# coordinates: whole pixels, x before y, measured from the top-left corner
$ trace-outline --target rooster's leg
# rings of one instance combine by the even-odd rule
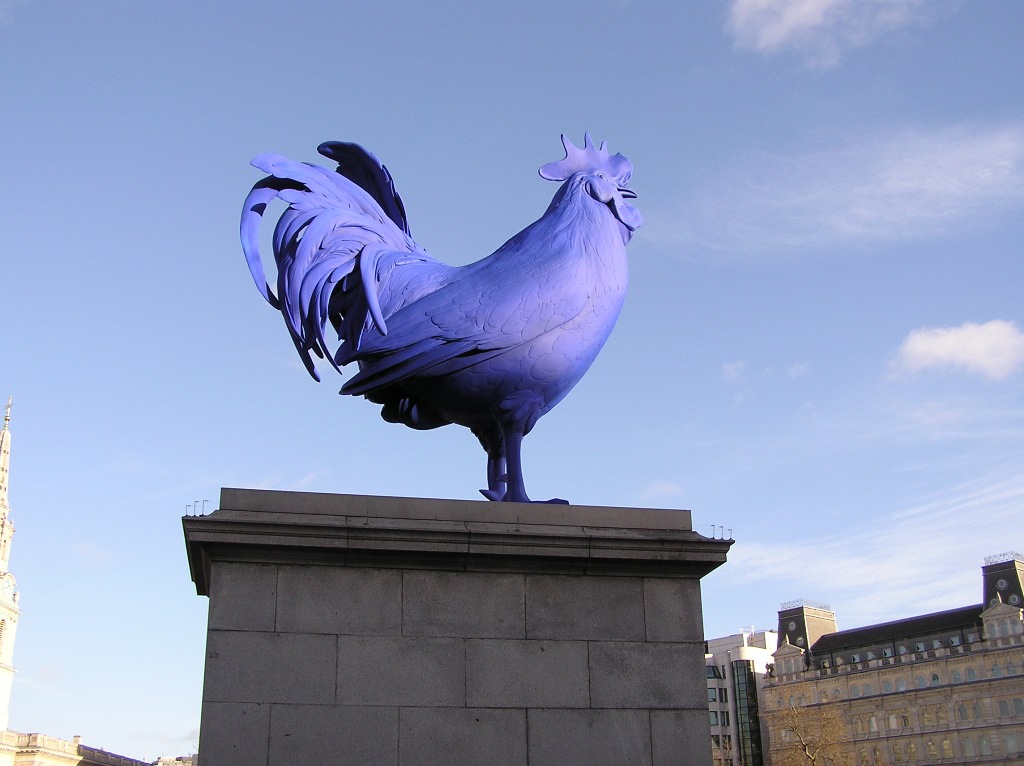
[[[488,488],[480,491],[483,496],[492,501],[501,501],[506,491],[506,465],[503,441],[500,432],[495,429],[473,430],[488,456],[487,467],[487,476]]]
[[[507,489],[502,499],[507,502],[541,502],[563,504],[568,504],[567,500],[556,498],[545,501],[531,501],[526,492],[522,472],[521,447],[524,434],[521,427],[513,427],[502,428],[503,439],[506,461],[506,473]]]
[[[523,435],[521,429],[514,427],[504,427],[502,431],[502,439],[504,446],[506,465],[506,491],[502,499],[507,502],[531,502],[525,491],[524,481],[522,473],[521,450]]]

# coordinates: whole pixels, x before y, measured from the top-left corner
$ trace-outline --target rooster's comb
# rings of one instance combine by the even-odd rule
[[[627,184],[632,172],[632,165],[628,159],[621,154],[610,155],[606,147],[608,142],[602,142],[600,146],[595,148],[588,131],[585,135],[584,148],[577,148],[563,133],[561,140],[567,156],[562,160],[544,165],[539,170],[539,174],[547,180],[564,181],[578,171],[604,170],[621,185]]]

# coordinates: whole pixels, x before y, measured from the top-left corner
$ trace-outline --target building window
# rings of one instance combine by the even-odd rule
[[[917,759],[917,751],[915,743],[911,742],[908,746],[907,751],[907,757],[910,762],[915,762]]]
[[[954,755],[953,747],[951,741],[948,739],[944,739],[942,743],[942,755],[944,759],[952,759]]]
[[[970,737],[966,737],[962,740],[963,752],[965,757],[972,757],[976,755],[976,751],[975,747],[974,742]]]
[[[929,758],[933,760],[938,760],[938,749],[934,741],[929,739],[927,742],[926,747]]]
[[[991,744],[987,736],[981,735],[979,738],[979,747],[981,755],[986,756],[991,755],[992,751]]]
[[[898,725],[896,715],[890,712],[888,724],[890,730],[895,732],[898,728]]]
[[[998,678],[1002,676],[1002,671],[999,665],[995,663],[991,670],[991,678]]]
[[[959,670],[953,670],[951,673],[951,683],[960,683],[962,679],[961,674]]]
[[[1024,701],[1020,698],[1014,698],[1013,701],[1014,715],[1024,715]]]
[[[983,712],[979,703],[975,703],[972,707],[973,720],[977,721],[982,720],[983,716]]]
[[[978,633],[972,632],[967,634],[966,639],[968,643],[974,643],[978,642],[979,638]]]
[[[922,642],[916,642],[915,645],[915,651],[918,652],[924,652],[925,650],[925,644]]]
[[[915,677],[915,688],[922,689],[926,687],[926,680],[923,675],[919,675]]]
[[[950,646],[958,646],[962,643],[959,636],[953,636],[949,638],[949,642]]]
[[[882,689],[883,693],[891,693],[893,690],[893,685],[891,680],[887,679],[883,681]]]
[[[719,691],[720,701],[727,704],[728,700],[727,688],[720,688]]]
[[[869,719],[869,732],[876,733],[878,732],[878,725],[876,716],[872,715]]]
[[[1016,675],[1017,671],[1016,665],[1011,661],[1007,667],[1007,675]]]
[[[893,757],[893,761],[896,763],[903,763],[904,759],[904,755],[903,746],[901,743],[894,743],[892,747]]]
[[[932,648],[934,649],[938,649],[942,647],[942,643],[940,639],[935,639],[932,643]]]
[[[933,711],[929,708],[925,708],[922,712],[922,724],[925,726],[934,726],[936,722],[936,719]]]
[[[958,708],[958,719],[961,721],[968,721],[968,714],[966,705],[960,704]]]
[[[896,690],[899,692],[907,690],[907,684],[905,678],[899,678],[896,682]]]
[[[730,725],[730,717],[728,711],[721,711],[720,717],[721,725],[727,727]]]
[[[888,658],[893,656],[893,653],[891,648],[890,647],[886,647],[882,649],[882,656]]]
[[[710,721],[711,726],[718,726],[718,713],[715,711],[709,711]]]
[[[1019,753],[1020,747],[1019,739],[1017,733],[1013,732],[1009,732],[1004,735],[1004,747],[1007,755],[1015,755]]]
[[[860,661],[860,655],[857,653],[851,654],[850,661],[852,663],[859,663]]]
[[[850,698],[859,698],[861,695],[861,690],[859,684],[853,684],[850,688]]]
[[[931,673],[930,684],[932,686],[938,686],[940,683],[940,676],[936,673]]]
[[[974,681],[977,677],[976,672],[974,668],[968,668],[966,671],[966,677],[967,681]]]
[[[707,688],[707,698],[709,702],[717,702],[717,692],[716,688]]]
[[[1010,715],[1010,711],[1009,702],[1004,699],[998,701],[998,705],[999,715],[1002,717],[1007,717]]]
[[[903,656],[903,655],[907,654],[907,648],[905,645],[901,645],[898,649],[899,655]]]

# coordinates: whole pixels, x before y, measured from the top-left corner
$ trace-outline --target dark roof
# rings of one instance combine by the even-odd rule
[[[983,605],[979,604],[950,610],[902,619],[896,621],[829,633],[819,638],[811,648],[811,653],[823,653],[872,645],[959,630],[980,625]]]

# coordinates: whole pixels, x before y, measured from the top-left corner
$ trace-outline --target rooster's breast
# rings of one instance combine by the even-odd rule
[[[571,313],[563,314],[557,298],[520,308],[531,315],[525,324],[535,321],[549,328],[527,339],[509,337],[499,353],[444,377],[421,376],[406,382],[407,387],[450,421],[469,427],[493,425],[496,421],[519,420],[530,424],[557,404],[585,374],[608,338],[621,310],[625,295],[627,278],[624,251],[617,263],[608,263],[607,259],[578,267],[570,274],[561,274],[571,280],[563,284],[566,291],[583,291],[563,304],[573,304]]]

